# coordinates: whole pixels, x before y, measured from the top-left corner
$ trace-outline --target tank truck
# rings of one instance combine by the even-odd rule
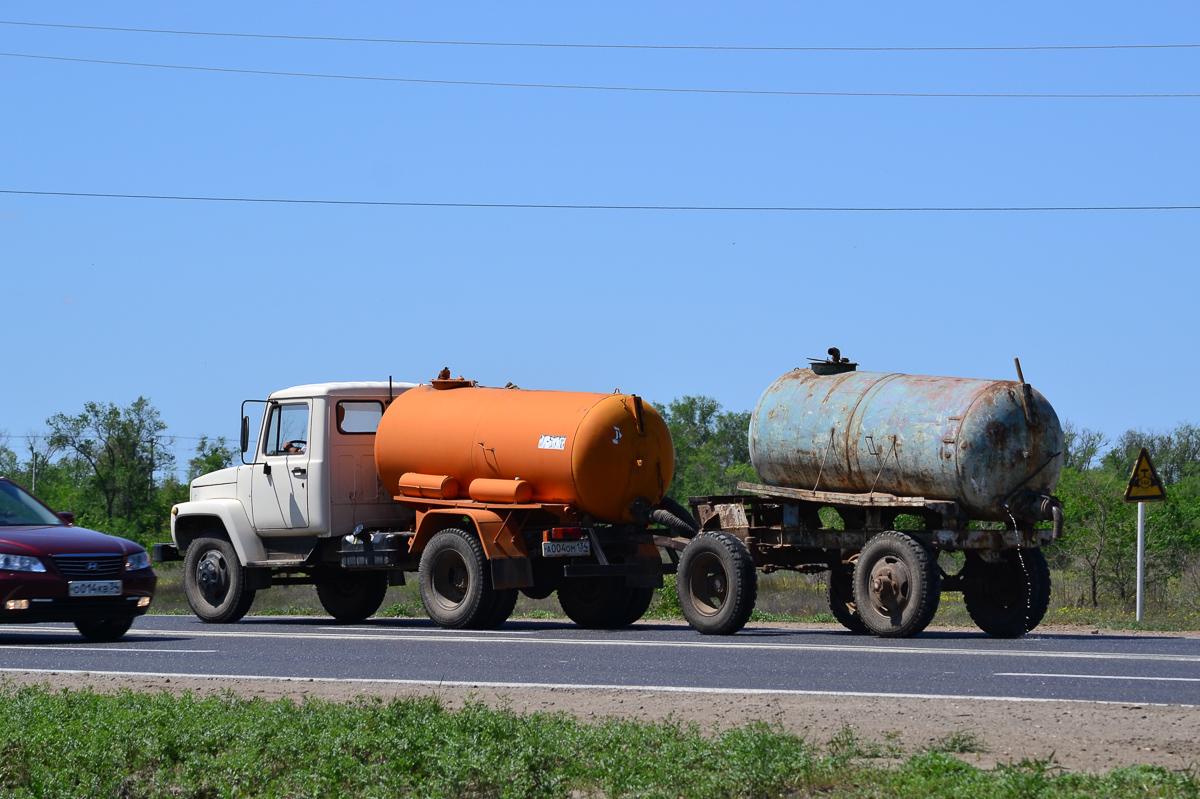
[[[739,483],[740,496],[691,497],[690,504],[702,531],[684,550],[678,566],[678,590],[683,614],[699,632],[729,634],[743,627],[755,602],[757,571],[825,572],[829,611],[849,631],[893,637],[915,636],[931,622],[943,591],[960,591],[972,620],[985,632],[998,637],[1017,637],[1036,627],[1049,607],[1050,575],[1041,547],[1062,535],[1062,504],[1052,495],[1063,466],[1063,430],[1052,406],[1025,381],[1017,360],[1017,382],[865,372],[832,347],[828,359],[786,373],[767,388],[751,415],[749,453],[760,483]],[[961,553],[940,564],[941,553]]]
[[[640,618],[697,527],[687,511],[666,497],[675,464],[669,429],[657,411],[637,395],[580,393],[484,387],[445,371],[429,384],[365,382],[297,386],[242,404],[241,464],[194,479],[188,501],[171,508],[172,543],[154,546],[156,560],[182,560],[185,594],[193,611],[206,622],[234,622],[248,612],[257,592],[275,585],[313,584],[324,609],[341,621],[360,621],[377,611],[389,585],[402,585],[415,572],[423,605],[433,621],[445,628],[483,629],[499,626],[511,615],[519,592],[541,599],[556,591],[565,614],[582,627],[601,629],[624,627]],[[265,406],[257,443],[251,450],[248,405],[257,401]],[[660,546],[673,555],[664,562]]]

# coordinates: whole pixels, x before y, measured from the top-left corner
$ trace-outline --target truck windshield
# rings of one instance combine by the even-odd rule
[[[51,511],[17,485],[6,480],[0,480],[0,526],[61,526],[65,524]]]

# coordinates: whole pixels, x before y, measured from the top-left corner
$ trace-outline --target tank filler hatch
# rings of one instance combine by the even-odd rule
[[[450,377],[451,374],[448,366],[439,373],[439,377],[431,381],[432,387],[436,390],[444,390],[467,387],[471,387],[477,385],[476,381],[464,379],[461,375],[456,379]]]
[[[810,367],[815,374],[822,375],[833,375],[857,370],[857,363],[850,362],[849,358],[842,357],[839,349],[835,347],[828,348],[829,359],[807,358],[811,362]]]

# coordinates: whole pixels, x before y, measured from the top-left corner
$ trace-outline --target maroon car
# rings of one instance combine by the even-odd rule
[[[145,550],[131,541],[74,526],[71,513],[57,514],[11,480],[0,477],[0,622],[73,622],[82,635],[96,641],[113,641],[125,634],[136,617],[145,614],[155,593],[157,579]]]

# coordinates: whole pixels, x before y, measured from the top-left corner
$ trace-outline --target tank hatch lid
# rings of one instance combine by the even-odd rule
[[[445,390],[465,387],[469,387],[477,385],[476,381],[464,379],[461,375],[456,379],[450,377],[450,370],[446,366],[439,374],[437,378],[431,381],[432,387],[437,390]]]
[[[833,375],[857,370],[857,363],[853,363],[847,358],[842,357],[839,348],[832,347],[827,351],[830,357],[825,359],[809,358],[811,371],[819,375]]]

